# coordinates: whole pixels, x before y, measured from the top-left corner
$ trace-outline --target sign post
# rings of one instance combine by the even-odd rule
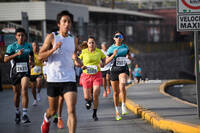
[[[200,1],[198,0],[177,0],[177,31],[193,31],[194,33],[194,40],[195,58],[195,64],[196,68],[195,73],[196,79],[196,83],[197,101],[197,110],[198,116],[200,119],[200,90],[199,73],[200,75],[199,68],[199,53],[198,40],[199,34],[198,36],[198,31],[200,31]]]
[[[196,72],[195,70],[196,80],[196,88],[197,98],[197,102],[198,108],[197,106],[198,114],[199,119],[200,117],[200,90],[199,75],[199,53],[198,48],[199,50],[198,43],[198,38],[199,34],[198,36],[198,31],[194,31],[194,39],[195,53],[195,64]]]
[[[27,12],[21,12],[22,18],[21,24],[26,31],[27,35],[27,40],[29,43],[29,23],[28,16]]]

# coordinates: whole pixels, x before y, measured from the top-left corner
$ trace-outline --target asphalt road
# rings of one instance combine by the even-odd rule
[[[92,119],[92,110],[86,110],[84,104],[82,89],[79,86],[78,91],[77,116],[77,122],[78,120],[77,129],[77,133],[168,133],[167,131],[163,131],[158,129],[154,129],[151,125],[140,118],[131,113],[131,112],[120,121],[116,121],[114,117],[114,109],[113,105],[112,96],[106,98],[102,98],[102,92],[100,98],[100,103],[99,107],[98,112],[99,121],[95,122]],[[15,109],[13,103],[13,93],[11,89],[0,92],[0,133],[40,133],[40,126],[42,122],[43,118],[43,114],[48,106],[47,96],[45,87],[41,90],[42,100],[37,106],[30,106],[33,102],[32,94],[29,88],[29,115],[32,123],[28,125],[19,124],[21,125],[16,125],[14,121],[15,115]],[[51,123],[51,128],[50,133],[62,133],[67,132],[66,123],[67,116],[66,111],[66,106],[64,106],[63,111],[63,117],[65,128],[63,129],[58,129],[54,123]]]

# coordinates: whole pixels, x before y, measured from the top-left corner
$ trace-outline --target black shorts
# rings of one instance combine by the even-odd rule
[[[125,66],[127,67],[124,67],[121,69],[122,68],[118,69],[111,69],[110,74],[110,80],[113,81],[119,81],[119,74],[124,73],[126,73],[128,76],[129,74],[128,66]]]
[[[30,74],[26,73],[18,73],[10,77],[10,83],[13,85],[21,84],[21,80],[23,77],[27,77],[30,78]]]
[[[38,77],[42,77],[42,75],[30,75],[30,80],[31,82],[35,82]]]
[[[138,81],[142,79],[142,76],[136,76],[136,78]]]
[[[110,70],[105,70],[107,71],[101,71],[103,79],[104,78],[106,78],[106,74],[110,74]]]
[[[77,92],[77,89],[76,82],[48,82],[47,85],[47,95],[51,97],[56,97],[60,95],[62,96],[66,93],[71,91],[76,92]]]

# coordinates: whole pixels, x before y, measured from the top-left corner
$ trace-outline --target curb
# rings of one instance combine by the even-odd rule
[[[167,119],[165,119],[160,116],[156,113],[142,107],[138,104],[137,105],[134,101],[127,98],[126,103],[127,108],[133,112],[135,114],[139,116],[144,120],[146,120],[155,128],[159,128],[165,130],[171,131],[177,133],[200,133],[200,125],[190,124],[192,123],[186,123],[184,122]],[[188,80],[173,80],[166,82],[162,84],[161,83],[160,90],[164,91],[165,87],[166,87],[173,84],[180,84],[184,82],[185,83],[194,83],[194,80],[193,82]],[[128,89],[130,87],[134,84],[130,84],[132,85],[127,86]]]

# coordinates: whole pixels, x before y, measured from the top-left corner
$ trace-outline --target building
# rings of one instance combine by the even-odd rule
[[[42,36],[43,40],[48,32],[49,33],[57,27],[56,24],[56,14],[63,10],[69,10],[74,16],[74,32],[78,35],[83,39],[86,39],[88,35],[88,30],[92,31],[90,27],[97,25],[103,24],[110,25],[111,28],[106,28],[110,30],[109,34],[112,33],[113,28],[112,28],[111,24],[121,24],[125,25],[125,22],[141,21],[160,20],[163,18],[161,16],[155,15],[133,11],[124,10],[120,9],[115,9],[92,6],[77,4],[63,2],[47,1],[34,1],[30,2],[2,2],[0,5],[0,23],[6,23],[10,22],[18,24],[21,24],[22,14],[22,12],[26,12],[28,16],[29,23],[29,27],[41,31]],[[99,33],[103,36],[105,31],[100,29],[99,28]],[[100,41],[102,41],[105,37],[102,37],[102,40],[100,37]]]

